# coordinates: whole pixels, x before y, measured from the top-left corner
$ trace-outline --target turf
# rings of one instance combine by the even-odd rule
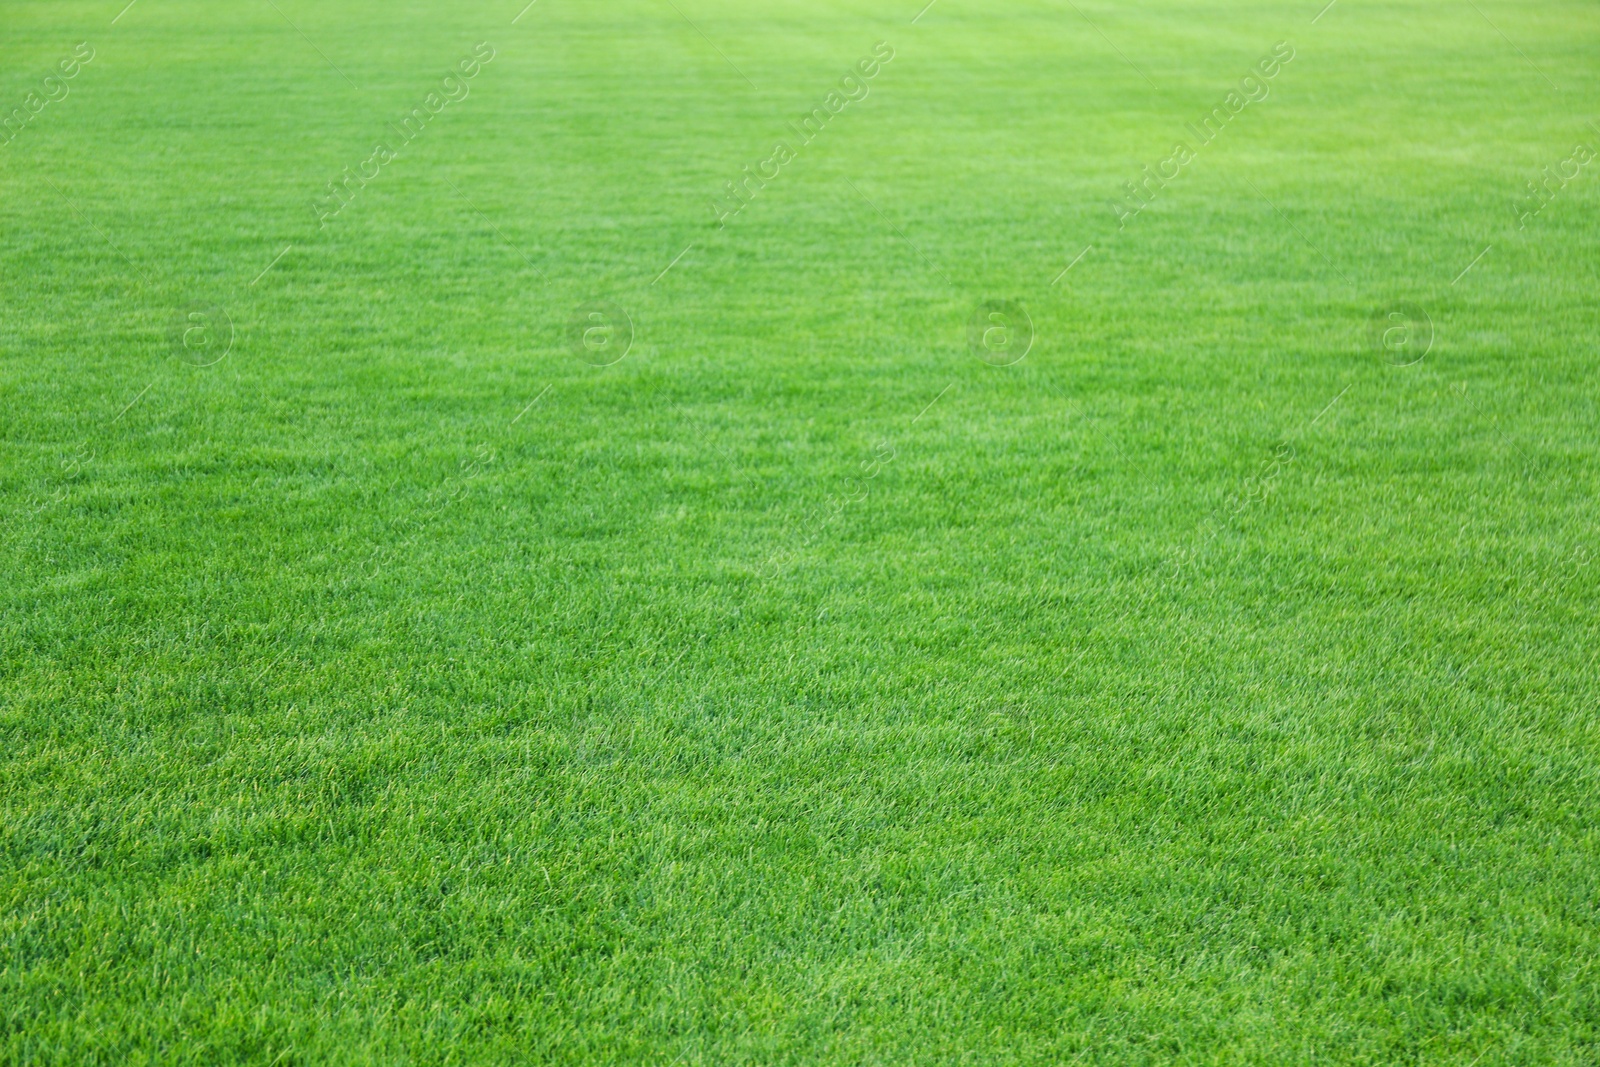
[[[616,0],[610,3],[2,0],[0,117],[24,108],[22,128],[0,151],[0,1064],[1204,1064],[1595,1064],[1600,1058],[1600,812],[1596,592],[1598,167],[1568,160],[1598,143],[1595,6],[1585,0],[1208,1],[978,0]],[[1207,144],[1190,132],[1283,42],[1294,52]],[[1193,155],[1136,215],[1112,204],[1183,141]],[[735,215],[714,204],[782,141],[794,155]],[[893,53],[835,115],[825,101],[876,47]],[[327,183],[377,167],[331,218]],[[988,301],[1009,301],[1009,335],[986,334]],[[791,126],[822,105],[828,122],[807,144]],[[422,107],[426,125],[403,145],[395,124]]]

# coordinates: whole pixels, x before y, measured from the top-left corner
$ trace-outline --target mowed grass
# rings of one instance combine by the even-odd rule
[[[1411,0],[1015,3],[756,0],[401,2],[2,0],[0,113],[10,113],[81,40],[95,56],[0,154],[0,1062],[8,1064],[808,1064],[1595,1063],[1600,1054],[1600,738],[1597,728],[1597,174],[1591,163],[1518,228],[1527,183],[1599,140],[1593,3]],[[1109,205],[1283,40],[1295,58],[1123,228]],[[895,58],[722,229],[711,203],[883,41]],[[483,41],[495,57],[324,229],[311,206]],[[985,299],[1020,303],[1036,336],[1022,361],[995,367],[968,348],[967,321]],[[572,308],[589,300],[624,308],[634,336],[624,360],[594,367],[567,343]],[[225,308],[232,346],[210,367],[179,358],[171,326],[191,305]],[[1371,339],[1370,318],[1405,303],[1429,317],[1432,348],[1407,367]]]

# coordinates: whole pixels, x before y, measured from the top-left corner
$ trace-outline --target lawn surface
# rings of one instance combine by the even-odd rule
[[[1210,0],[935,0],[543,0],[451,5],[432,0],[0,0],[0,118],[19,108],[0,169],[0,1064],[1593,1064],[1600,1060],[1600,771],[1596,351],[1600,270],[1600,12],[1591,0]]]

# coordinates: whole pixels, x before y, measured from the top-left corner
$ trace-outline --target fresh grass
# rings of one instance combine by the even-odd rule
[[[1529,180],[1599,139],[1593,2],[1380,0],[1317,3],[938,0],[935,6],[835,0],[547,0],[494,3],[141,0],[116,19],[122,0],[2,0],[0,110],[8,112],[81,40],[96,56],[0,155],[0,599],[0,1062],[8,1064],[1166,1064],[1237,1063],[1594,1064],[1600,1057],[1600,794],[1596,348],[1600,165],[1590,164],[1520,231],[1514,206]],[[1125,228],[1107,204],[1283,40],[1296,58]],[[710,203],[883,40],[895,58],[743,212],[718,229]],[[496,57],[325,230],[310,205],[483,41]],[[1037,336],[1022,362],[992,367],[967,348],[966,321],[989,298],[1023,304]],[[635,333],[626,359],[596,368],[567,346],[573,306],[602,299],[626,309]],[[1405,301],[1424,309],[1435,335],[1422,362],[1394,367],[1369,337],[1369,319]],[[190,305],[225,307],[233,346],[207,368],[177,358],[168,331]]]

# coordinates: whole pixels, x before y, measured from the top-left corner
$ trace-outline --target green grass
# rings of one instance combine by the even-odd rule
[[[1596,356],[1600,165],[1590,164],[1519,230],[1516,203],[1540,171],[1599,141],[1595,4],[1350,0],[1300,3],[939,0],[913,24],[920,2],[641,0],[486,3],[138,0],[0,0],[0,117],[84,40],[96,53],[0,158],[0,1064],[1593,1064],[1600,1061],[1600,771]],[[1283,40],[1296,57],[1123,229],[1107,204]],[[710,203],[883,40],[895,56],[745,210],[719,229]],[[483,41],[496,57],[324,230],[311,204]],[[967,347],[967,320],[992,298],[1025,306],[1036,340],[1021,362],[995,367]],[[634,323],[626,359],[597,368],[567,344],[573,307],[610,300]],[[1401,301],[1421,307],[1435,334],[1422,362],[1391,366],[1368,323]],[[196,367],[168,339],[189,306],[222,306],[233,324],[226,358]]]

